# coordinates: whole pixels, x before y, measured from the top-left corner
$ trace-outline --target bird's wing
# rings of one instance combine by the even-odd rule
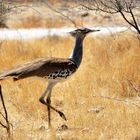
[[[36,76],[43,77],[49,75],[51,73],[68,68],[73,69],[73,71],[75,71],[77,67],[76,68],[76,64],[73,61],[69,59],[53,58],[42,58],[38,59],[25,63],[21,65],[19,65],[12,69],[4,71],[5,72],[0,73],[0,80],[4,79],[11,76],[16,78],[17,80],[20,79],[32,76]]]

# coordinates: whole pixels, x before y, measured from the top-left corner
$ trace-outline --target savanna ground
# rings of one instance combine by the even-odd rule
[[[68,120],[65,123],[56,113],[52,111],[52,129],[48,129],[47,114],[47,107],[43,106],[38,100],[40,96],[44,91],[47,85],[47,81],[39,79],[35,77],[25,79],[15,82],[10,78],[0,82],[8,113],[10,122],[13,126],[12,133],[12,138],[15,140],[31,140],[29,139],[38,140],[138,140],[140,136],[140,60],[140,41],[135,33],[127,32],[123,32],[109,36],[87,37],[84,42],[84,54],[82,63],[76,74],[64,83],[57,84],[53,90],[52,97],[52,104],[56,107],[64,112]],[[0,71],[13,67],[16,65],[41,57],[60,57],[64,58],[69,56],[74,45],[74,39],[71,37],[65,37],[63,38],[55,36],[51,37],[35,40],[6,40],[1,43],[0,52]],[[5,140],[7,136],[5,129],[0,126],[0,139]],[[60,129],[63,124],[68,126],[67,130]],[[29,25],[33,26],[34,22],[28,22]],[[60,23],[59,22],[55,22],[56,26]],[[0,111],[2,112],[2,106],[0,106]],[[1,116],[1,121],[4,121]]]

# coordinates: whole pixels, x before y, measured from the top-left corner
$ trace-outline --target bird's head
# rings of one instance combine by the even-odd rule
[[[85,37],[88,33],[100,31],[100,30],[91,29],[85,28],[80,28],[78,29],[77,29],[73,31],[70,32],[70,34],[74,37],[81,37],[83,40]]]

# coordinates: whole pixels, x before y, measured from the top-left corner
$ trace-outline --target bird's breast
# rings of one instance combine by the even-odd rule
[[[75,71],[70,69],[65,69],[63,70],[59,70],[51,73],[44,78],[46,79],[56,81],[61,81],[65,80],[71,76]]]

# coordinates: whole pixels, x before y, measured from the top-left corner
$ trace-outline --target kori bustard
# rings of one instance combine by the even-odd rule
[[[75,39],[75,46],[69,58],[66,59],[62,58],[42,58],[36,59],[32,61],[25,63],[14,68],[9,70],[3,71],[5,72],[0,73],[0,80],[2,80],[9,77],[13,77],[14,81],[29,77],[34,76],[40,77],[43,78],[48,79],[48,85],[45,91],[42,95],[39,100],[42,104],[46,105],[48,110],[48,125],[51,126],[51,118],[50,109],[54,110],[55,111],[65,120],[66,120],[66,118],[63,112],[60,111],[51,105],[51,95],[53,87],[59,82],[66,80],[69,77],[74,74],[80,65],[82,60],[83,52],[83,41],[85,37],[88,33],[93,32],[100,31],[98,30],[93,30],[86,28],[81,28],[70,32],[70,33]],[[45,99],[46,96],[46,101]]]

